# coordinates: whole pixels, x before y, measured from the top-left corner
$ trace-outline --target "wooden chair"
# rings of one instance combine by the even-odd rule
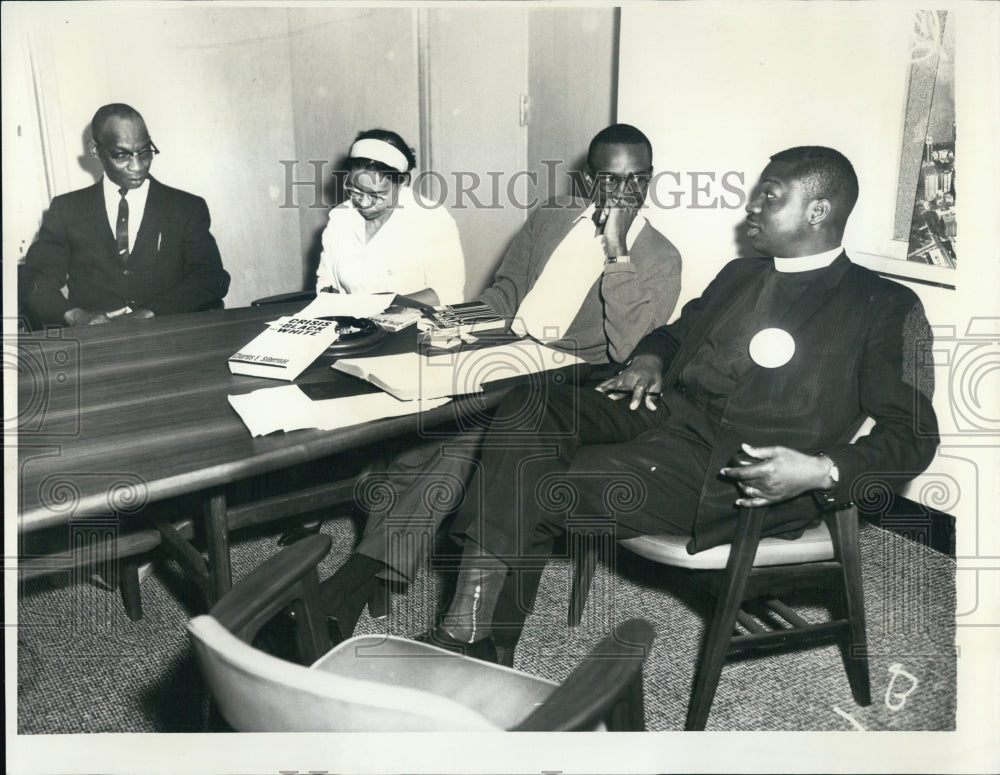
[[[195,617],[188,625],[197,658],[224,719],[238,731],[398,731],[567,730],[584,729],[643,730],[642,664],[654,637],[651,625],[641,620],[628,620],[603,640],[562,686],[509,668],[464,657],[415,641],[379,635],[353,637],[330,650],[324,617],[319,613],[317,563],[328,553],[330,538],[321,534],[299,541],[273,556],[222,598],[207,615]],[[263,624],[287,607],[296,620],[299,646],[309,667],[279,659],[249,645]]]
[[[795,540],[761,537],[765,509],[741,509],[737,534],[732,543],[691,555],[686,552],[686,536],[652,535],[621,540],[618,544],[652,561],[693,571],[717,599],[697,665],[685,726],[686,730],[704,730],[724,663],[729,655],[751,649],[763,649],[835,640],[839,645],[853,696],[858,705],[867,706],[871,701],[863,600],[857,510],[854,506],[823,514],[823,523]],[[826,585],[840,600],[836,619],[812,624],[771,594],[802,587],[808,584]],[[578,626],[597,562],[598,544],[593,535],[576,533],[573,537],[576,562],[569,614],[569,625]],[[753,601],[763,601],[763,609],[753,609]]]

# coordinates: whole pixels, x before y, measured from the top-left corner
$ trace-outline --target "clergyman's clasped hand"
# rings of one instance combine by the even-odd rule
[[[657,400],[661,397],[663,366],[661,359],[654,355],[644,354],[635,357],[621,372],[597,385],[595,389],[607,395],[613,400],[620,400],[626,397],[630,398],[629,408],[634,411],[644,402],[647,409],[653,411],[657,410]]]
[[[740,453],[736,455],[731,465],[720,470],[722,476],[735,481],[740,494],[734,503],[741,507],[760,507],[787,500],[809,491],[829,489],[835,484],[830,473],[833,465],[828,457],[810,455],[782,446],[758,447],[742,444]]]

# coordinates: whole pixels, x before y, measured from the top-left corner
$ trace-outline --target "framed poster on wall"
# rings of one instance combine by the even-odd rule
[[[956,215],[956,171],[955,38],[953,22],[947,10],[915,10],[909,52],[909,68],[899,153],[899,165],[890,256],[863,255],[863,263],[884,274],[954,289],[958,257],[958,219]]]

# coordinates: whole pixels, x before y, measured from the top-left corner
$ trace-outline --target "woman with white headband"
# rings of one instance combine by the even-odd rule
[[[380,128],[359,133],[352,146],[344,167],[347,175],[344,187],[347,200],[332,210],[322,237],[323,250],[317,273],[317,290],[344,293],[394,293],[419,303],[435,306],[462,302],[464,298],[465,267],[457,226],[445,208],[416,200],[410,187],[410,172],[415,166],[414,154],[398,134]]]

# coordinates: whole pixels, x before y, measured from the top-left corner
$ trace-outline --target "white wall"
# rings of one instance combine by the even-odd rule
[[[418,172],[425,163],[419,152],[419,105],[416,38],[416,11],[399,8],[357,8],[297,7],[288,9],[290,30],[288,52],[292,86],[292,111],[282,118],[294,125],[297,164],[292,168],[295,181],[315,180],[315,168],[309,160],[325,160],[323,183],[327,204],[334,204],[331,176],[359,131],[380,127],[398,132],[417,151]],[[302,266],[291,257],[289,275],[282,286],[269,289],[266,294],[312,288],[321,249],[319,238],[329,219],[322,197],[315,208],[315,192],[308,187],[296,187],[290,198],[298,207],[282,210],[286,218],[300,220]]]
[[[733,205],[739,199],[720,185],[724,175],[748,192],[773,152],[796,145],[813,144],[835,146],[852,160],[861,178],[861,196],[845,238],[846,245],[871,252],[884,252],[891,231],[895,186],[892,171],[897,164],[912,12],[885,4],[690,4],[623,9],[619,93],[619,120],[635,122],[653,138],[658,169],[679,172],[682,186],[672,177],[661,183],[659,200],[667,206],[679,200],[670,192],[682,191],[679,208],[656,212],[651,217],[678,246],[686,260],[684,298],[694,297],[725,261],[741,253],[734,234],[745,214],[742,208],[702,207],[714,200]],[[715,184],[703,175],[696,180],[709,191],[693,194],[691,173],[713,173]]]
[[[4,21],[23,35],[35,66],[43,138],[51,163],[49,196],[91,184],[101,172],[86,155],[87,127],[96,107],[109,102],[128,102],[142,113],[161,154],[153,163],[152,174],[162,182],[200,195],[207,200],[213,219],[212,230],[232,279],[227,306],[245,305],[262,288],[281,287],[290,262],[298,264],[300,249],[298,222],[281,211],[280,158],[295,158],[286,9],[259,8],[253,13],[232,13],[230,9],[205,6],[136,6],[107,3],[21,4],[6,10]],[[30,115],[5,116],[4,123],[28,119]],[[12,189],[5,170],[5,200]]]

